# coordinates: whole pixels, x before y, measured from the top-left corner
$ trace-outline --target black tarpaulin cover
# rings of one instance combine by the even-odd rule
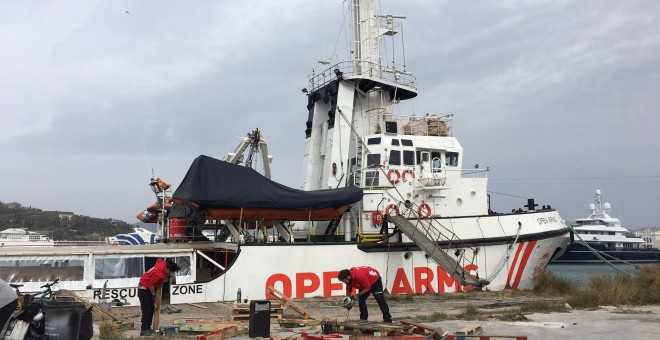
[[[361,201],[363,194],[362,189],[352,186],[343,188],[311,191],[305,191],[291,188],[270,180],[251,168],[233,164],[200,154],[193,162],[182,182],[173,195],[173,199],[191,202],[195,202],[203,207],[218,208],[250,208],[296,210],[312,210],[324,208],[335,208]]]

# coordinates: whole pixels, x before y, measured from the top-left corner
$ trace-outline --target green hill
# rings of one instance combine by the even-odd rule
[[[0,202],[0,230],[11,228],[24,228],[51,237],[56,240],[83,241],[96,241],[103,240],[108,236],[113,236],[120,233],[126,233],[132,231],[132,226],[126,222],[112,219],[105,219],[95,218],[87,216],[77,215],[71,212],[51,211],[45,211],[31,207],[25,207],[18,203],[6,203]]]

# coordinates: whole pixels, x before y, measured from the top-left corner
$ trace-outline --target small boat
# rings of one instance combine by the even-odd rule
[[[635,236],[627,229],[622,227],[619,219],[610,216],[611,204],[603,201],[603,197],[600,190],[596,190],[594,203],[589,204],[590,214],[587,218],[576,219],[573,225],[576,239],[567,248],[563,255],[554,260],[553,263],[589,263],[604,262],[597,254],[606,260],[612,262],[645,263],[660,262],[660,250],[646,245],[643,239]]]
[[[36,232],[29,231],[24,228],[11,228],[0,231],[0,247],[29,246],[40,246],[49,245],[53,246],[54,242],[51,238]]]

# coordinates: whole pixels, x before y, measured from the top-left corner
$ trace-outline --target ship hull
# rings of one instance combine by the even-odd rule
[[[171,304],[236,300],[239,288],[243,298],[254,299],[272,298],[266,292],[269,285],[291,298],[326,297],[343,297],[345,287],[337,278],[338,271],[345,268],[367,265],[378,269],[390,294],[447,293],[473,289],[461,285],[414,244],[409,242],[380,243],[336,242],[305,242],[298,239],[296,243],[261,243],[238,245],[234,243],[190,243],[139,245],[127,247],[93,246],[65,249],[61,247],[45,247],[21,251],[0,248],[0,266],[5,280],[14,283],[25,283],[24,292],[38,291],[44,280],[60,279],[60,283],[54,288],[70,290],[92,302],[119,301],[128,305],[139,304],[136,289],[140,275],[151,266],[157,257],[174,257],[184,269],[176,274],[167,286],[165,298]],[[507,289],[529,289],[533,287],[532,277],[535,270],[544,268],[553,256],[558,256],[568,241],[568,231],[561,222],[543,223],[557,216],[557,212],[542,212],[514,215],[461,218],[462,222],[479,221],[483,228],[482,233],[487,234],[489,225],[496,225],[501,237],[466,238],[441,247],[467,271],[491,282],[485,289],[496,291]],[[475,246],[480,249],[473,258],[461,259],[456,256],[456,250]],[[443,223],[456,225],[459,219],[445,219]],[[511,225],[522,220],[520,229],[505,226]],[[140,263],[138,267],[130,269],[133,263]],[[209,264],[206,259],[213,259],[214,265]]]
[[[649,249],[612,250],[597,250],[605,260],[615,263],[656,263],[660,262],[660,251],[656,248]],[[553,260],[553,263],[570,264],[599,263],[605,262],[589,249],[580,243],[572,243],[567,248],[563,255]],[[597,249],[597,245],[591,245]]]

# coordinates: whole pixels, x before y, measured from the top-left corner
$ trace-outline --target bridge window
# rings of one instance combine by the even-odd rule
[[[458,166],[459,156],[460,155],[456,152],[447,152],[445,157],[445,165],[448,166]]]
[[[379,171],[366,171],[365,174],[365,186],[370,187],[378,186],[379,184]]]
[[[370,138],[367,140],[367,144],[370,145],[377,145],[381,144],[381,139],[380,137],[376,137],[374,138]]]
[[[389,160],[389,164],[392,165],[401,165],[401,152],[398,150],[392,150],[390,151]]]
[[[367,157],[367,167],[370,167],[376,165],[376,166],[381,164],[381,155],[379,154],[368,154]]]
[[[400,144],[398,139],[392,139],[391,141],[391,145],[394,146],[399,146]]]
[[[403,153],[403,164],[406,165],[411,165],[411,166],[415,164],[415,153],[414,151],[404,150]]]
[[[402,139],[401,142],[403,146],[413,146],[413,141],[408,139]]]

